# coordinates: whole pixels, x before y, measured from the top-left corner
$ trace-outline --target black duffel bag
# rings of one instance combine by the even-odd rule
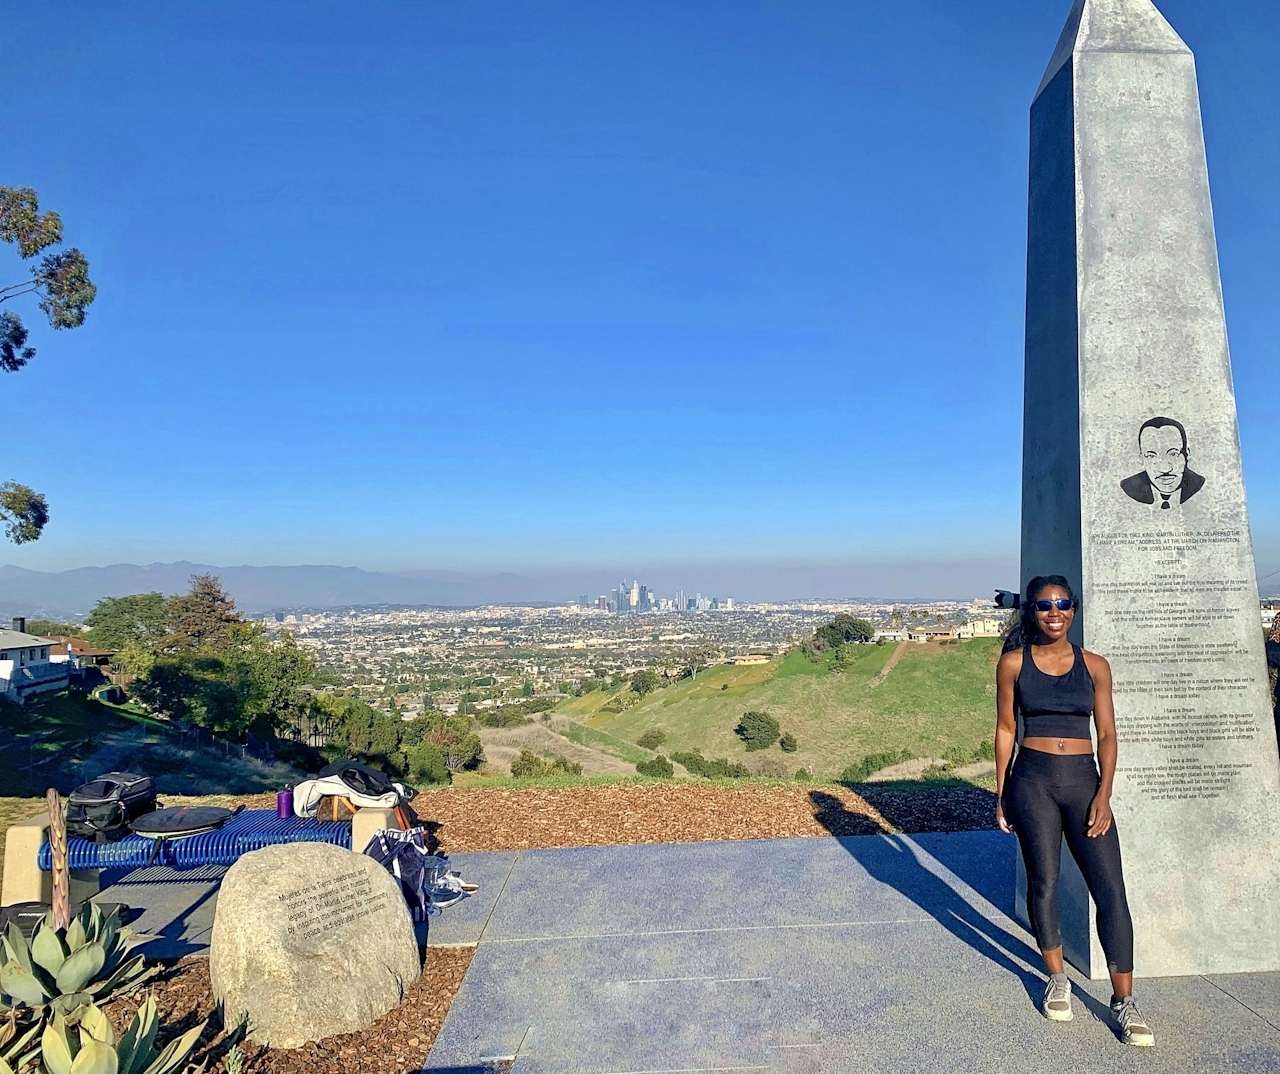
[[[100,843],[114,842],[129,834],[131,822],[144,814],[155,811],[157,807],[155,784],[151,777],[127,772],[109,772],[75,789],[68,798],[66,827],[68,836],[82,837]]]

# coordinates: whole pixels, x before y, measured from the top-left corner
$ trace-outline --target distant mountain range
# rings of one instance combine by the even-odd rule
[[[329,565],[267,566],[219,566],[184,561],[144,565],[120,564],[46,572],[9,565],[0,566],[0,616],[79,619],[102,597],[154,591],[171,594],[187,591],[191,574],[216,573],[243,612],[254,614],[273,611],[379,605],[462,607],[492,604],[564,603],[584,595],[590,600],[635,577],[664,597],[678,590],[746,601],[849,598],[861,594],[892,600],[969,598],[1016,585],[1016,561],[1003,558],[987,560],[818,563],[782,560],[732,564],[631,565],[623,569],[551,567],[525,573],[430,570],[383,572]]]
[[[217,574],[242,611],[253,614],[274,610],[389,604],[459,606],[526,600],[569,600],[565,590],[553,589],[540,580],[512,574],[470,575],[452,572],[377,573],[352,567],[317,565],[283,566],[221,566],[184,562],[147,565],[119,564],[51,572],[36,571],[10,565],[0,566],[0,615],[57,618],[81,618],[103,597],[154,591],[170,594],[186,591],[192,574]]]

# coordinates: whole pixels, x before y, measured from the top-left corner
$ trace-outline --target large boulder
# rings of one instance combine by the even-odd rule
[[[296,843],[270,846],[244,855],[225,874],[218,897],[210,947],[210,971],[214,996],[222,1004],[228,1026],[243,1012],[249,1015],[249,1036],[261,1043],[289,1049],[339,1033],[359,1031],[399,1004],[406,989],[420,976],[421,964],[413,924],[397,882],[372,858],[325,843]]]

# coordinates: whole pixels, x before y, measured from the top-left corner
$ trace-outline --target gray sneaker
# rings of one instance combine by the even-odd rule
[[[1121,1041],[1126,1044],[1147,1047],[1154,1046],[1154,1033],[1139,1010],[1135,1001],[1131,996],[1111,1002],[1110,1008],[1121,1031]]]
[[[1056,1021],[1070,1021],[1074,1018],[1071,1002],[1071,983],[1065,974],[1051,974],[1042,1001],[1042,1010],[1046,1018]]]

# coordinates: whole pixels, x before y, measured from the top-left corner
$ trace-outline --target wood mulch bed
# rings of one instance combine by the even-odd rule
[[[918,786],[863,784],[855,790],[838,784],[702,783],[677,781],[646,784],[625,783],[554,788],[450,788],[420,792],[413,806],[445,853],[834,835],[851,836],[896,832],[958,831],[993,827],[994,794],[970,784]],[[294,1050],[272,1050],[247,1042],[241,1044],[244,1074],[400,1074],[420,1070],[471,961],[472,948],[428,948],[423,975],[400,1006],[361,1033],[338,1036]],[[180,1032],[211,1016],[214,1006],[208,978],[207,958],[189,957],[164,968],[154,987],[166,1032]],[[214,1022],[201,1042],[210,1052],[209,1074],[225,1074],[228,1039]],[[131,999],[117,999],[107,1008],[118,1024],[126,1021],[137,1004]],[[274,796],[260,795],[241,799],[252,808],[273,806]]]
[[[892,832],[958,831],[994,827],[995,798],[991,792],[969,784],[950,784],[933,787],[863,784],[855,791],[842,785],[744,783],[740,785],[682,782],[549,788],[453,788],[420,792],[413,805],[422,820],[432,822],[442,849],[448,853],[519,849],[778,838],[831,835],[864,835]]]
[[[408,990],[402,1003],[362,1032],[335,1036],[294,1049],[270,1049],[248,1041],[239,1043],[243,1074],[405,1074],[421,1070],[474,953],[471,947],[428,948],[421,978]],[[200,1045],[209,1061],[208,1074],[226,1074],[228,1047],[234,1043],[213,1017],[214,1003],[210,987],[207,958],[190,956],[165,968],[150,982],[166,1037],[178,1035],[206,1019],[211,1023],[202,1036]],[[121,997],[105,1006],[120,1033],[140,1003],[133,997]]]

